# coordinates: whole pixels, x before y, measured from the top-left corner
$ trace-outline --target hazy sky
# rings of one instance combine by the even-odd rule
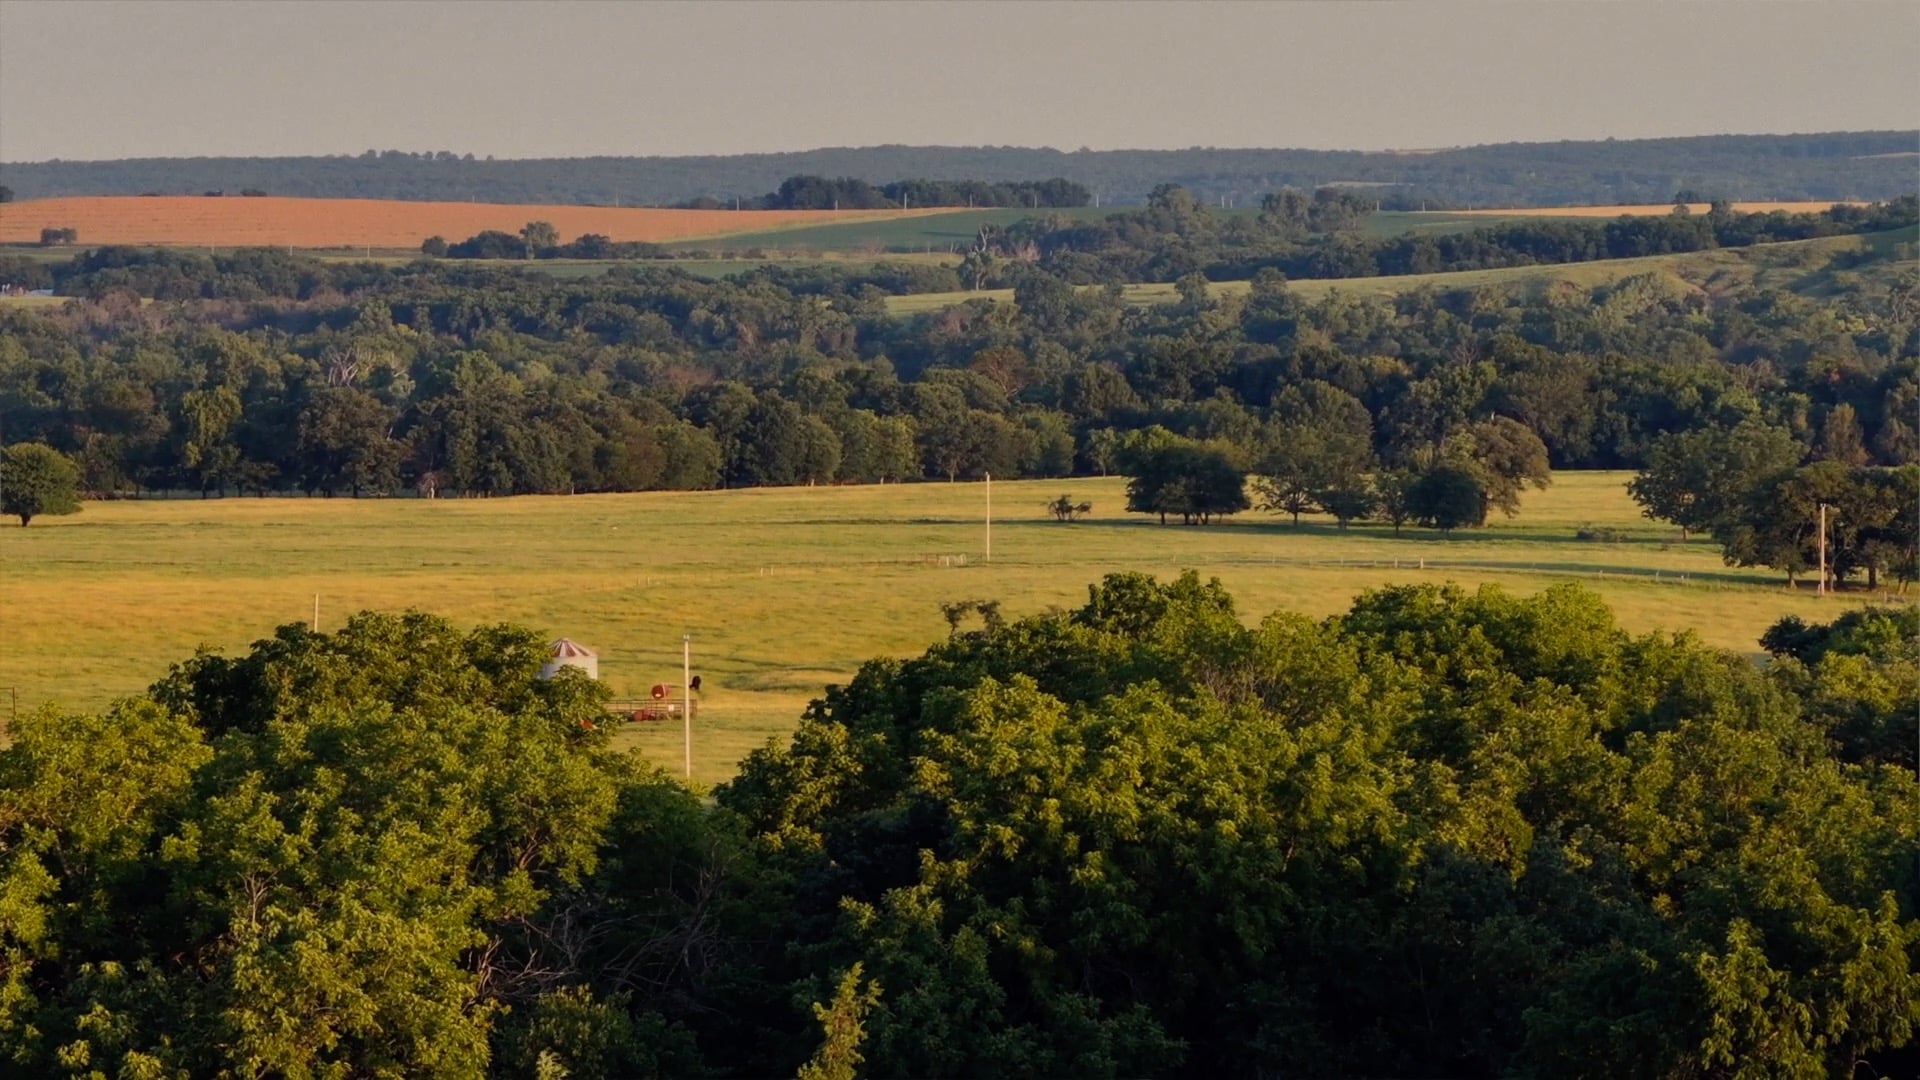
[[[734,153],[887,143],[1115,148],[1188,146],[1406,149],[1505,141],[1920,127],[1920,0],[1774,3],[1503,2],[1339,3],[779,3],[241,2],[200,3],[0,0],[0,161],[166,156],[358,153],[367,149],[446,150],[504,157]]]

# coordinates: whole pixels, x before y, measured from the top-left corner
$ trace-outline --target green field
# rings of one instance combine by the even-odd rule
[[[49,700],[84,709],[141,689],[200,644],[237,651],[282,623],[308,620],[318,592],[323,626],[336,627],[352,610],[422,608],[465,624],[510,619],[599,649],[603,678],[625,696],[678,678],[681,633],[692,632],[696,668],[707,681],[695,770],[705,782],[726,777],[741,754],[791,727],[808,700],[876,654],[911,655],[947,633],[940,602],[995,597],[1015,616],[1082,601],[1087,584],[1108,571],[1196,569],[1227,581],[1251,619],[1279,607],[1321,616],[1341,611],[1358,590],[1391,582],[1496,582],[1522,592],[1573,579],[1601,592],[1633,631],[1693,629],[1712,644],[1754,654],[1756,637],[1781,614],[1832,615],[1848,602],[1787,591],[1775,575],[1724,568],[1714,545],[1644,520],[1623,492],[1627,474],[1572,473],[1528,497],[1521,517],[1454,537],[1360,525],[1343,534],[1321,519],[1296,528],[1276,515],[1255,512],[1215,527],[1162,526],[1125,512],[1121,479],[996,483],[993,563],[984,562],[984,484],[927,484],[483,500],[192,499],[88,504],[82,514],[0,532],[0,688],[16,687],[22,709]],[[679,732],[644,725],[626,735],[658,760],[678,763]],[[1091,520],[1064,526],[1043,514],[1043,503],[1065,491],[1095,504]],[[1626,530],[1627,543],[1579,542],[1574,531],[1592,523]],[[966,565],[941,565],[941,556],[966,556]]]

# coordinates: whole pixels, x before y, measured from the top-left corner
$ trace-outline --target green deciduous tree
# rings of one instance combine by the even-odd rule
[[[1529,485],[1539,491],[1551,483],[1548,453],[1544,444],[1526,425],[1506,417],[1493,417],[1470,425],[1449,439],[1442,447],[1442,457],[1450,463],[1478,474],[1490,506],[1499,509],[1509,517],[1518,512],[1521,492]]]
[[[559,235],[556,229],[551,223],[543,221],[532,221],[523,226],[520,235],[525,247],[525,258],[530,259],[539,258],[542,253],[559,245]]]
[[[1646,467],[1629,483],[1629,492],[1649,518],[1669,521],[1687,532],[1710,532],[1724,524],[1742,507],[1756,484],[1796,465],[1804,450],[1788,431],[1756,420],[1745,420],[1731,428],[1705,428],[1660,436],[1650,445]]]
[[[394,417],[390,409],[369,393],[353,386],[321,388],[302,410],[298,422],[298,446],[302,460],[301,480],[309,492],[318,489],[330,495],[343,486],[357,496],[363,492],[387,493],[397,486],[402,446],[390,435]]]
[[[1244,471],[1225,450],[1175,438],[1175,442],[1142,452],[1133,459],[1128,487],[1128,511],[1157,514],[1164,523],[1168,514],[1178,514],[1185,524],[1202,524],[1246,510],[1251,504],[1247,496]]]
[[[27,526],[34,517],[77,513],[80,509],[78,496],[79,470],[72,460],[52,448],[40,443],[17,443],[0,451],[0,514],[18,516],[22,527]]]
[[[1446,532],[1463,527],[1475,527],[1485,523],[1489,506],[1489,495],[1478,471],[1451,465],[1442,465],[1420,475],[1407,489],[1405,499],[1409,516],[1420,524]]]

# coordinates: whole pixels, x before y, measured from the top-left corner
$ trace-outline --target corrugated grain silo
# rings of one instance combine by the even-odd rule
[[[549,661],[541,668],[539,678],[551,679],[564,667],[576,668],[590,678],[598,679],[598,657],[594,651],[567,638],[562,638],[549,645]]]

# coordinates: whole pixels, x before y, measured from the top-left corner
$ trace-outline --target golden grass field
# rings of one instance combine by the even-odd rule
[[[190,499],[87,504],[82,514],[0,529],[0,711],[14,687],[23,710],[50,700],[85,710],[140,690],[201,644],[237,652],[283,623],[308,621],[318,592],[324,629],[357,610],[422,608],[466,625],[509,619],[598,649],[602,676],[621,696],[679,680],[681,633],[693,634],[694,668],[706,682],[696,741],[696,780],[724,780],[744,752],[791,729],[807,701],[875,655],[914,655],[947,633],[940,602],[995,597],[1013,617],[1083,602],[1087,585],[1109,571],[1142,570],[1166,576],[1188,567],[1226,581],[1249,622],[1281,607],[1320,617],[1342,611],[1358,591],[1392,582],[1494,582],[1523,593],[1574,580],[1604,595],[1629,630],[1693,630],[1715,645],[1757,656],[1756,638],[1784,613],[1828,619],[1856,601],[1789,591],[1775,574],[1725,568],[1714,545],[1643,519],[1624,491],[1628,473],[1570,473],[1526,499],[1521,516],[1452,537],[1363,525],[1344,532],[1313,518],[1297,529],[1281,516],[1254,512],[1214,527],[1163,526],[1122,511],[1124,481],[1114,478],[994,484],[993,562],[983,562],[985,485],[944,483],[486,500]],[[679,726],[633,725],[621,736],[666,765],[680,764]],[[1064,491],[1094,504],[1091,519],[1067,526],[1049,519],[1042,505]],[[1626,531],[1627,543],[1579,542],[1574,530],[1595,523]],[[966,555],[966,565],[939,565],[941,556]]]
[[[81,245],[119,244],[212,247],[272,246],[316,249],[359,248],[416,250],[432,235],[456,242],[488,229],[516,233],[531,220],[552,223],[565,243],[592,232],[619,242],[673,243],[772,230],[925,215],[940,210],[740,211],[269,197],[103,196],[53,198],[0,204],[0,243],[37,243],[43,228],[75,227]]]

